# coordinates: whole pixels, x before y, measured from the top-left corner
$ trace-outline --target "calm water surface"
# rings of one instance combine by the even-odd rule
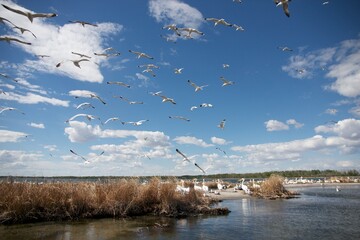
[[[301,193],[299,198],[287,200],[266,200],[251,198],[245,198],[237,200],[226,200],[218,205],[222,207],[227,207],[232,211],[228,216],[208,217],[195,217],[183,219],[175,219],[152,217],[144,217],[122,220],[105,219],[84,221],[68,223],[53,223],[31,224],[8,226],[0,226],[0,239],[24,239],[28,240],[35,239],[59,239],[63,240],[68,239],[104,240],[121,239],[347,239],[360,239],[360,185],[342,185],[340,193],[335,190],[335,186],[292,188]]]

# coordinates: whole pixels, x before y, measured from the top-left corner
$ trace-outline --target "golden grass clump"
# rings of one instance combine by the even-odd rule
[[[72,220],[86,218],[123,217],[144,215],[175,216],[173,217],[204,213],[211,214],[224,214],[226,209],[216,212],[216,209],[209,211],[212,202],[193,189],[187,194],[182,194],[175,191],[176,187],[176,180],[162,181],[158,178],[153,178],[146,184],[142,184],[136,179],[125,179],[110,181],[105,183],[97,182],[85,182],[75,183],[67,182],[38,184],[34,183],[30,183],[0,182],[0,222],[5,224],[43,221],[66,220]]]
[[[273,174],[261,184],[260,188],[251,188],[251,191],[253,195],[263,198],[271,199],[284,198],[293,198],[296,193],[286,190],[284,186],[283,185],[284,179],[283,177],[279,175]]]

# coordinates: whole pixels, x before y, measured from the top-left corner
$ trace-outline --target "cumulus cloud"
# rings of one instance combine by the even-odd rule
[[[290,127],[286,124],[277,120],[269,120],[265,122],[265,124],[267,131],[275,131],[288,130],[289,128]]]
[[[31,104],[46,103],[51,105],[58,106],[68,107],[69,105],[69,101],[61,100],[56,98],[52,98],[32,93],[29,92],[24,95],[12,92],[6,92],[6,94],[2,94],[0,95],[0,99],[14,101],[24,104]]]
[[[290,119],[285,122],[289,125],[292,125],[296,128],[300,128],[304,126],[304,124],[298,122],[294,119]]]
[[[359,140],[360,142],[360,120],[352,119],[344,119],[332,125],[322,125],[315,128],[315,132],[318,133],[333,133],[345,139],[352,140]]]
[[[198,146],[203,147],[209,147],[213,146],[213,144],[209,144],[204,141],[204,140],[196,138],[197,137],[185,136],[181,136],[173,139],[176,143],[181,144],[189,144]]]
[[[211,137],[211,141],[213,144],[220,145],[225,145],[229,143],[224,139],[220,138],[213,136],[215,137]]]
[[[62,26],[55,25],[51,19],[47,19],[35,18],[32,24],[26,17],[21,15],[12,13],[4,8],[0,8],[0,15],[5,18],[8,19],[16,25],[29,29],[37,36],[36,41],[34,41],[34,37],[30,34],[22,34],[18,31],[9,25],[9,33],[18,38],[24,41],[33,43],[30,45],[25,45],[15,44],[20,48],[33,55],[47,55],[52,56],[36,59],[29,59],[24,62],[24,66],[29,70],[34,70],[68,76],[73,79],[92,82],[102,82],[103,78],[99,66],[108,59],[94,56],[91,61],[81,64],[81,69],[73,65],[73,62],[64,62],[61,67],[56,68],[56,64],[67,59],[79,59],[70,52],[74,51],[93,56],[93,52],[101,52],[105,45],[106,40],[112,35],[119,33],[123,29],[122,25],[111,23],[97,23],[98,27],[83,27],[79,24],[66,24]],[[25,11],[32,11],[9,1],[4,3],[11,7]]]
[[[30,122],[32,123],[28,123],[27,125],[33,127],[34,128],[45,129],[45,125],[42,123],[36,123]]]
[[[12,131],[6,130],[0,130],[0,142],[4,143],[5,142],[18,142],[22,139],[28,136],[26,135],[28,134],[21,132]]]

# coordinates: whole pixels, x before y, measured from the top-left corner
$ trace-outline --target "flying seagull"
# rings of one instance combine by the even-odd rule
[[[78,117],[85,117],[90,121],[94,119],[99,119],[99,120],[101,119],[97,117],[92,115],[86,114],[77,114],[65,121],[67,124],[68,122],[72,121]]]
[[[216,149],[222,152],[226,155],[227,155],[225,151],[218,147],[216,147]]]
[[[108,119],[102,124],[106,124],[110,121],[116,121],[120,119],[117,117],[112,117]]]
[[[76,109],[80,109],[81,107],[81,109],[90,108],[90,107],[94,109],[95,107],[91,104],[87,102],[86,102],[79,104],[76,108]]]
[[[192,111],[198,108],[197,106],[193,106],[189,109]]]
[[[144,72],[149,73],[154,77],[156,77],[156,75],[152,69],[151,68],[147,68],[141,72],[146,73]]]
[[[183,69],[185,68],[175,68],[174,71],[175,74],[181,74]]]
[[[31,45],[31,43],[20,40],[16,38],[5,36],[0,36],[0,41],[5,41],[9,43],[12,41],[17,42],[22,44]]]
[[[284,46],[285,47],[279,46],[278,49],[280,49],[282,51],[293,51],[291,48]]]
[[[222,87],[232,85],[235,83],[233,82],[228,80],[221,76],[220,78],[223,82],[222,86],[224,86]]]
[[[195,88],[195,92],[197,92],[201,90],[203,90],[203,88],[209,86],[207,85],[199,86],[197,85],[193,82],[189,80],[187,82],[192,86]]]
[[[289,17],[290,17],[290,13],[288,7],[288,5],[291,0],[274,0],[275,3],[277,7],[281,5],[283,6],[283,10],[286,16]]]
[[[154,58],[142,52],[132,51],[134,50],[129,50],[129,52],[134,54],[137,55],[137,58],[141,58],[142,57],[150,59],[154,59]]]
[[[214,26],[218,26],[216,25],[220,24],[231,27],[233,25],[227,22],[222,18],[221,19],[213,18],[204,18],[204,20],[209,21],[210,21],[214,22]]]
[[[87,162],[87,159],[73,151],[73,150],[70,149],[70,152],[75,155],[80,157],[81,158],[85,161]]]
[[[141,121],[133,122],[121,122],[123,125],[128,124],[134,125],[135,126],[139,126],[148,121],[150,120],[139,120]]]
[[[163,95],[159,95],[163,92],[161,91],[159,91],[154,93],[152,92],[149,93],[154,96],[158,96],[162,98],[163,99],[162,102],[171,102],[172,104],[176,104],[176,101],[175,103],[174,99],[167,97]]]
[[[235,24],[231,25],[234,27],[236,31],[240,31],[238,30],[243,31],[246,30],[241,26]]]
[[[126,84],[122,82],[116,81],[114,82],[108,81],[107,84],[113,84],[126,87],[129,88],[130,88],[130,85]]]
[[[223,68],[229,68],[231,66],[228,64],[222,64]]]
[[[25,113],[18,110],[18,109],[11,107],[4,107],[0,109],[0,114],[4,112],[5,111],[17,111],[24,115],[25,115]]]
[[[90,60],[91,57],[87,55],[80,53],[75,52],[71,52],[72,54],[80,56],[81,58],[86,57],[84,58],[89,58]]]
[[[175,149],[177,150],[175,151],[183,157],[183,161],[187,161],[190,162],[190,160],[186,157],[188,156],[185,156],[179,149]]]
[[[17,26],[14,26],[15,29],[19,29],[23,35],[25,33],[23,32],[28,32],[32,34],[34,37],[35,38],[37,38],[35,34],[31,31],[28,29]]]
[[[6,74],[2,73],[0,73],[0,77],[1,76],[5,78],[9,79],[15,82],[16,82],[20,81],[16,79],[11,77]]]
[[[177,30],[189,32],[188,33],[186,36],[186,37],[191,38],[191,34],[194,33],[201,35],[204,35],[204,33],[194,28],[180,28]]]
[[[198,168],[205,174],[207,173],[196,163],[193,164]]]
[[[78,23],[82,25],[84,28],[85,26],[86,25],[90,25],[91,26],[98,27],[98,25],[83,21],[77,20],[73,21],[68,21],[71,23]]]
[[[225,126],[226,119],[223,119],[217,127],[218,127],[223,130]]]
[[[33,19],[36,18],[49,18],[57,16],[57,14],[53,13],[31,13],[27,11],[23,11],[16,9],[10,7],[3,4],[1,5],[8,10],[18,14],[26,16],[30,21],[31,22],[33,22]]]
[[[176,35],[180,36],[180,34],[178,30],[179,30],[175,24],[169,24],[171,25],[164,26],[163,29],[171,30],[175,32],[176,34]]]
[[[188,119],[182,116],[169,116],[170,119],[177,119],[187,121],[188,121],[189,123],[190,119]]]
[[[57,64],[56,63],[56,67],[60,67],[62,63],[63,64],[65,62],[69,61],[73,62],[73,63],[76,67],[81,68],[80,66],[80,62],[85,61],[91,61],[85,58],[84,59],[74,60],[67,60],[60,62]]]
[[[203,103],[198,106],[205,108],[213,107],[213,105],[209,103]]]
[[[101,99],[98,95],[91,93],[90,92],[90,97],[93,98],[94,98],[98,99],[101,103],[106,104],[106,102]]]
[[[5,21],[8,22],[14,26],[17,26],[14,24],[9,20],[5,18],[1,17],[0,18],[0,23],[5,24]]]

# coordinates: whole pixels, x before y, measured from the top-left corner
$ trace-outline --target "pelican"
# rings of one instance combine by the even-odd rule
[[[25,115],[25,113],[20,111],[20,110],[17,109],[12,107],[2,107],[0,110],[0,114],[4,112],[5,111],[17,111],[24,115]]]
[[[214,26],[218,26],[216,25],[220,24],[231,27],[233,25],[227,22],[222,18],[221,19],[213,18],[204,18],[204,20],[209,21],[210,21],[214,22]]]
[[[240,31],[238,30],[243,31],[246,30],[241,26],[239,26],[235,24],[231,25],[234,27],[236,31]]]
[[[176,35],[180,36],[180,34],[178,30],[179,30],[175,24],[169,24],[171,25],[164,26],[163,29],[171,30],[175,32],[176,34]]]
[[[175,149],[177,150],[175,151],[183,157],[183,161],[187,161],[190,162],[190,161],[187,157],[187,156],[182,153],[179,149]]]
[[[140,52],[129,50],[129,52],[134,54],[138,56],[137,57],[138,59],[142,57],[151,59],[155,59],[154,58],[142,52]]]
[[[195,33],[200,35],[204,35],[204,33],[194,28],[180,28],[177,30],[184,31],[188,32],[189,33],[185,36],[191,38],[191,33]]]
[[[144,102],[131,101],[128,99],[124,97],[120,96],[112,96],[118,98],[119,98],[124,101],[128,102],[130,104],[143,104]]]
[[[83,57],[88,58],[90,59],[91,57],[87,55],[80,53],[75,52],[71,52],[72,54],[80,56],[81,58],[85,58]]]
[[[34,37],[35,38],[37,38],[35,34],[31,31],[28,29],[23,28],[18,26],[14,26],[13,28],[18,29],[20,30],[23,35],[25,31],[26,32],[30,32]]]
[[[151,68],[147,68],[141,72],[146,73],[144,72],[149,73],[154,77],[156,77],[156,75],[152,69]]]
[[[19,14],[26,16],[30,21],[31,22],[33,22],[33,19],[36,18],[49,18],[57,16],[57,14],[53,13],[31,13],[26,11],[26,12],[16,9],[10,7],[3,4],[1,5],[8,10],[16,13]]]
[[[242,180],[241,187],[243,191],[247,194],[250,194],[250,190],[249,190],[248,186],[244,185],[244,180],[246,179],[242,178]]]
[[[73,151],[73,150],[70,149],[70,152],[75,155],[80,157],[81,158],[86,162],[88,162],[87,159]]]
[[[0,41],[5,41],[9,43],[12,41],[17,42],[22,44],[31,45],[31,43],[20,40],[16,38],[5,36],[0,36]]]
[[[213,105],[209,103],[203,103],[198,106],[205,108],[213,107]]]
[[[178,119],[186,121],[188,121],[189,123],[190,119],[188,119],[182,116],[169,116],[170,119]]]
[[[183,69],[185,68],[175,68],[174,71],[175,74],[181,74]]]
[[[98,27],[98,25],[83,21],[77,20],[73,20],[75,21],[68,21],[71,23],[78,23],[82,25],[84,28],[85,26],[86,25],[90,25],[91,26]]]
[[[289,17],[290,17],[290,13],[288,7],[288,5],[291,0],[274,0],[275,3],[277,7],[281,5],[283,6],[283,10],[286,16]]]
[[[106,124],[110,121],[116,121],[120,119],[117,117],[112,117],[108,119],[102,124]]]
[[[209,86],[207,85],[199,86],[192,82],[193,81],[188,80],[187,82],[192,86],[195,88],[195,92],[197,92],[201,90],[203,90],[203,88]]]
[[[279,46],[278,49],[280,49],[282,51],[294,51],[290,48],[285,46],[286,47]]]
[[[223,85],[223,87],[226,86],[232,85],[236,82],[230,81],[221,76],[220,79],[221,80],[223,81],[222,87]]]
[[[116,81],[117,82],[112,82],[108,81],[107,84],[115,84],[120,86],[124,86],[125,87],[130,88],[130,85],[126,84],[122,82]]]
[[[94,109],[95,107],[91,104],[87,102],[85,102],[80,104],[75,108],[77,109],[81,109],[79,108],[83,109],[88,108],[90,107]]]
[[[105,104],[107,103],[103,101],[99,96],[92,93],[90,93],[90,97],[93,98],[94,98],[98,99],[101,103]]]
[[[156,65],[152,64],[145,64],[141,65],[138,65],[139,68],[143,68],[144,67],[148,69],[150,69],[154,68],[159,69],[160,67]]]
[[[85,114],[77,114],[67,120],[65,122],[67,123],[71,121],[72,121],[78,117],[85,117],[90,121],[94,119],[99,119],[100,121],[100,118],[93,115]]]
[[[217,127],[218,127],[223,130],[225,126],[226,119],[223,119]]]
[[[60,67],[62,63],[67,62],[65,61],[69,61],[73,62],[73,63],[76,67],[81,68],[80,66],[80,62],[85,61],[90,61],[90,60],[83,58],[85,59],[73,60],[67,60],[60,62],[56,65],[56,67]]]
[[[133,122],[121,122],[123,125],[128,124],[134,125],[135,126],[139,126],[148,121],[150,120],[139,120],[141,121]]]

